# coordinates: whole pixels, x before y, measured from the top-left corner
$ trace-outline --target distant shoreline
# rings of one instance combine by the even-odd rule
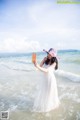
[[[30,52],[0,52],[0,54],[29,54],[34,52],[39,53],[44,52],[42,51],[34,51]],[[63,52],[61,51],[70,52],[73,51],[71,52],[76,51],[74,52],[79,51],[80,51],[80,49],[60,49],[56,51],[61,52],[59,51]]]
[[[27,56],[31,56],[33,52],[21,52],[23,53],[19,52],[2,52],[4,53],[0,53],[0,58],[11,57],[16,57]],[[61,53],[66,53],[69,52],[67,53],[71,52],[75,52],[73,53],[78,52],[80,52],[80,50],[74,49],[67,49],[63,50],[58,50],[59,55],[60,53],[63,54]],[[41,51],[33,51],[37,53],[35,54],[45,54],[45,52]]]

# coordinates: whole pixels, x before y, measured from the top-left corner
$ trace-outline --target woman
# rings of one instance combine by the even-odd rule
[[[34,63],[35,67],[39,69],[39,70],[43,72],[44,76],[44,79],[43,79],[41,88],[37,96],[36,97],[35,101],[34,102],[33,110],[37,112],[48,112],[58,107],[60,102],[59,101],[57,89],[57,85],[56,80],[54,74],[54,70],[58,69],[58,64],[57,55],[56,51],[52,48],[50,49],[48,50],[50,51],[47,51],[43,50],[47,53],[47,57],[45,57],[42,61],[40,65],[39,65],[36,60]]]

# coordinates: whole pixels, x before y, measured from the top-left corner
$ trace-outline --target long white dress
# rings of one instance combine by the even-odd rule
[[[40,89],[35,98],[33,107],[32,111],[41,112],[48,112],[58,107],[60,103],[58,96],[57,86],[56,79],[54,73],[54,69],[52,65],[52,67],[46,66],[50,68],[46,68],[48,69],[48,72],[46,73],[43,72],[43,76],[44,78],[40,87]]]

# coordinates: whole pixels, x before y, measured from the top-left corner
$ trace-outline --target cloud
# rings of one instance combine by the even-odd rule
[[[33,31],[33,33],[27,37],[25,36],[27,35],[20,35],[22,36],[15,34],[11,34],[10,32],[5,33],[5,35],[1,41],[0,39],[0,52],[28,52],[37,51],[41,51],[45,48],[46,49],[50,49],[48,48],[52,47],[56,49],[68,49],[72,48],[76,49],[75,48],[79,49],[80,47],[79,41],[80,35],[79,36],[80,30],[76,29],[78,30],[72,29],[54,29],[56,30],[52,29],[48,28],[49,29],[43,29],[43,31],[36,31],[38,32]],[[4,34],[3,32],[2,37]]]
[[[16,6],[14,1],[14,4],[7,5],[6,7],[3,11],[2,13],[4,13],[0,17],[0,52],[4,51],[5,52],[26,52],[35,50],[38,51],[44,49],[42,48],[49,49],[49,47],[54,47],[58,49],[61,48],[80,48],[79,44],[76,43],[79,43],[80,33],[80,25],[79,23],[80,19],[80,15],[79,17],[80,10],[78,6],[76,5],[62,5],[56,4],[51,0],[49,1],[47,0],[31,2],[31,1],[28,3],[24,1],[18,4],[18,0]]]
[[[2,43],[1,41],[0,47],[0,51],[3,52],[31,52],[40,51],[41,49],[40,43],[37,41],[32,41],[24,40],[18,39],[20,40],[16,39],[18,40],[11,38],[7,38],[9,39],[5,39]]]

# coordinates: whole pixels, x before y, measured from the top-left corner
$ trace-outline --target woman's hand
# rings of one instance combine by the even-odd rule
[[[33,63],[36,68],[37,66],[37,62],[35,60]]]

